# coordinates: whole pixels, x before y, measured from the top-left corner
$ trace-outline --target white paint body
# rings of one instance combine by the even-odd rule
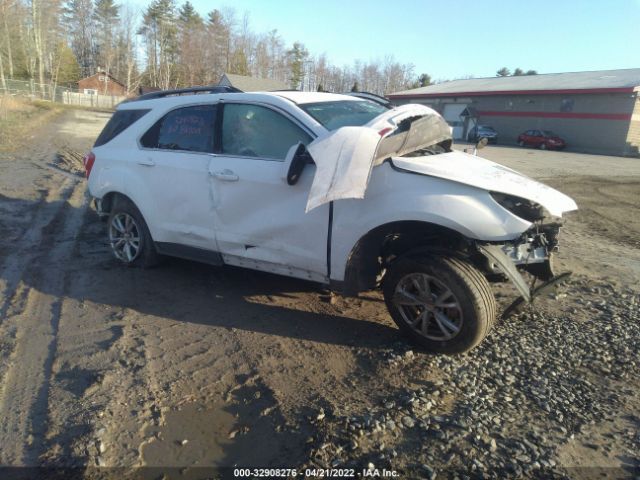
[[[90,194],[100,200],[110,193],[120,193],[130,198],[142,213],[154,241],[177,244],[220,253],[226,263],[327,283],[331,280],[342,281],[351,250],[368,231],[387,223],[406,220],[427,222],[450,228],[471,239],[486,241],[507,241],[519,237],[531,224],[507,211],[490,196],[490,191],[512,194],[538,202],[556,215],[577,208],[573,200],[548,187],[486,160],[457,152],[421,157],[397,157],[379,164],[375,154],[378,142],[392,133],[378,135],[380,126],[396,127],[399,119],[419,113],[437,114],[424,106],[405,106],[380,116],[366,126],[328,131],[297,105],[303,103],[336,100],[362,101],[341,95],[292,92],[273,93],[193,95],[132,102],[121,105],[119,109],[152,109],[143,118],[104,145],[93,149],[96,159],[89,181]],[[298,183],[290,187],[285,180],[288,162],[202,153],[182,152],[142,148],[138,140],[156,121],[173,108],[219,102],[245,102],[265,105],[289,117],[317,139],[308,146],[316,164],[305,168]],[[329,200],[334,202],[330,260],[326,257],[329,227]],[[310,206],[312,185],[317,186],[315,201]],[[350,153],[340,145],[354,140]],[[331,265],[331,279],[328,274],[328,261]]]

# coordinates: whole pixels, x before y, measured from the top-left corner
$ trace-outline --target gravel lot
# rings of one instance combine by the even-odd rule
[[[407,345],[388,316],[379,293],[367,293],[356,299],[333,298],[313,284],[257,272],[171,260],[154,270],[123,269],[112,259],[105,241],[105,226],[88,207],[84,184],[64,162],[55,167],[55,153],[66,149],[86,151],[108,118],[106,114],[68,110],[54,121],[34,133],[20,152],[0,155],[0,356],[0,465],[78,467],[85,475],[117,478],[136,477],[138,467],[180,467],[169,478],[204,478],[212,473],[201,467],[353,468],[360,475],[363,468],[394,469],[404,478],[494,478],[527,476],[541,478],[626,478],[640,475],[640,367],[637,353],[640,342],[640,220],[636,203],[640,197],[640,160],[492,146],[480,154],[542,180],[574,197],[581,209],[568,217],[558,260],[559,269],[575,273],[562,287],[516,316],[498,322],[488,339],[471,353],[455,357],[430,356]],[[497,299],[503,308],[514,298],[512,287],[495,285]],[[162,470],[145,470],[150,478],[162,478]]]

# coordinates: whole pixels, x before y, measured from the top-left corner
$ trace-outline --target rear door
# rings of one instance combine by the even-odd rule
[[[278,273],[318,281],[327,281],[327,241],[329,214],[329,206],[325,205],[305,214],[305,208],[316,166],[311,164],[305,168],[298,183],[292,186],[287,184],[285,158],[290,148],[300,142],[307,145],[312,139],[311,133],[285,113],[266,105],[228,102],[223,105],[218,123],[219,147],[209,166],[210,184],[213,200],[217,245],[225,263]]]
[[[171,110],[155,123],[139,140],[141,149],[138,157],[136,166],[144,176],[146,185],[150,188],[154,203],[154,217],[152,223],[155,242],[160,242],[160,248],[175,253],[174,246],[187,246],[216,251],[212,205],[210,194],[208,168],[213,151],[216,104],[186,106]]]

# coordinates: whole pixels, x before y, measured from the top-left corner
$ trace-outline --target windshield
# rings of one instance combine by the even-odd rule
[[[356,101],[342,100],[336,101],[303,104],[299,106],[307,113],[329,130],[336,130],[342,127],[349,126],[360,126],[364,125],[376,117],[389,110],[380,104],[369,101]]]
[[[479,125],[478,130],[481,131],[495,132],[494,128],[490,126],[480,126]]]

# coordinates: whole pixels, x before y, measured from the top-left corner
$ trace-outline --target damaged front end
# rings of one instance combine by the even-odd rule
[[[544,219],[540,218],[533,226],[516,239],[510,242],[502,243],[486,243],[477,245],[478,252],[484,257],[485,265],[485,271],[494,275],[505,275],[513,284],[521,295],[503,312],[503,319],[519,310],[526,302],[532,303],[537,296],[552,289],[562,280],[570,276],[572,272],[556,273],[553,267],[553,255],[558,249],[558,241],[562,223],[558,221],[544,223]],[[533,278],[529,284],[521,272],[528,272]]]

